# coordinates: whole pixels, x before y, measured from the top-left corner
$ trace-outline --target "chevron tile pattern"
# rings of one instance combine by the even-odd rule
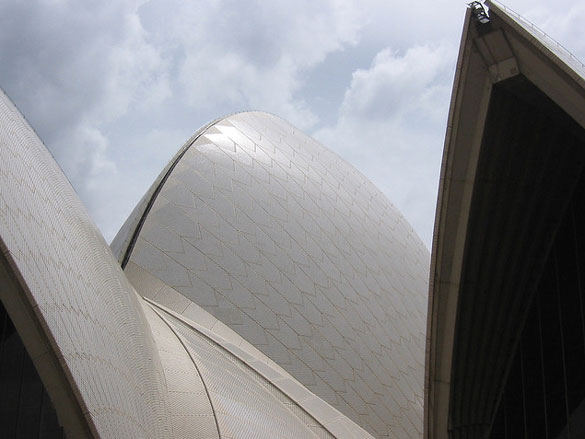
[[[423,384],[427,286],[429,253],[398,210],[360,173],[328,149],[275,116],[262,113],[241,113],[216,122],[192,142],[166,179],[146,216],[129,260],[178,293],[172,299],[179,309],[192,301],[222,321],[315,393],[377,437],[418,437],[422,436]]]

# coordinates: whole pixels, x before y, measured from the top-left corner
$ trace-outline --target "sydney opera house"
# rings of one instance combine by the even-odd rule
[[[447,126],[431,256],[408,222],[375,186],[340,157],[276,116],[257,112],[240,113],[216,120],[199,130],[175,155],[130,215],[111,244],[106,243],[56,162],[6,95],[0,92],[0,437],[11,438],[538,438],[585,438],[585,146],[585,69],[571,55],[527,22],[493,1],[488,12],[475,2],[467,9]]]

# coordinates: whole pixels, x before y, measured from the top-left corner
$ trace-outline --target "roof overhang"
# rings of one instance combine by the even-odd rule
[[[462,278],[470,243],[469,228],[474,200],[480,192],[477,187],[479,162],[485,142],[485,131],[494,89],[514,82],[514,78],[531,85],[569,116],[581,128],[585,127],[585,82],[581,73],[582,66],[563,49],[534,27],[495,2],[488,2],[490,9],[490,21],[486,24],[479,24],[468,9],[465,21],[456,72],[446,135],[437,205],[430,275],[425,388],[425,438],[445,438],[449,436],[450,408],[454,349]]]

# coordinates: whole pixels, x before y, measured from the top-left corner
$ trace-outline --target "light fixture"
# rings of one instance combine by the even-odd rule
[[[484,24],[489,23],[490,21],[488,10],[486,6],[482,2],[478,1],[474,1],[470,3],[469,2],[468,7],[472,9],[472,12],[479,23]]]

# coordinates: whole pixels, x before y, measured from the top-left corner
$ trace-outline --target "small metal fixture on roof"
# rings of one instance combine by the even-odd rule
[[[472,12],[479,23],[484,24],[489,23],[490,21],[488,9],[482,2],[478,1],[474,1],[470,3],[469,2],[468,7],[472,9]]]

